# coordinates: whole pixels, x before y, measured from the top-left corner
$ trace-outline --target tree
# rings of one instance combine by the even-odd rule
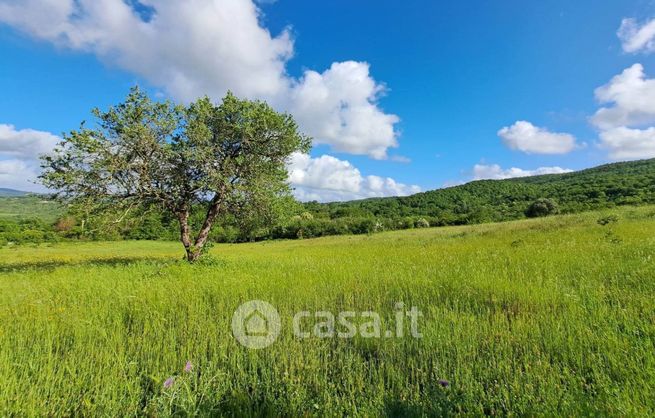
[[[530,218],[547,216],[559,213],[559,209],[557,205],[553,200],[545,198],[540,198],[535,201],[530,205],[526,211],[526,216]]]
[[[197,260],[201,254],[213,225],[220,216],[231,216],[237,219],[262,215],[272,208],[277,199],[289,195],[286,162],[293,152],[308,152],[312,139],[299,133],[297,125],[289,114],[279,114],[262,101],[239,100],[229,92],[218,106],[205,97],[187,106],[153,101],[138,88],[133,88],[124,102],[105,111],[93,110],[98,127],[89,130],[83,122],[81,128],[66,135],[51,155],[43,156],[41,180],[46,187],[57,191],[56,197],[74,206],[83,207],[87,213],[110,213],[114,222],[119,222],[131,212],[147,213],[153,209],[166,211],[174,216],[179,223],[181,240],[189,263]],[[204,217],[194,233],[190,218],[193,207],[206,206]]]

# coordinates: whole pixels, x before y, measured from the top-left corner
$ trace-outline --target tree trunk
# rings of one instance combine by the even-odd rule
[[[191,263],[197,261],[200,257],[214,223],[220,211],[220,202],[216,196],[212,201],[209,208],[205,219],[196,239],[192,244],[191,234],[189,224],[189,210],[185,209],[178,213],[178,217],[180,228],[180,238],[185,248],[187,261]]]
[[[189,248],[186,252],[186,256],[187,260],[189,263],[193,263],[199,259],[200,255],[201,255],[202,249],[193,248]]]
[[[200,254],[200,252],[195,249],[191,242],[191,237],[190,230],[188,222],[189,218],[189,212],[186,208],[178,214],[178,218],[180,226],[180,238],[183,245],[185,249],[187,261],[192,262],[196,261]]]
[[[211,203],[210,207],[208,210],[206,217],[195,241],[193,247],[194,252],[196,252],[194,259],[189,261],[195,261],[200,255],[205,244],[206,244],[209,234],[218,215],[220,210],[220,204],[215,198]]]

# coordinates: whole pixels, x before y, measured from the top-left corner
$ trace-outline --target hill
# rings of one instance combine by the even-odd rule
[[[13,197],[26,196],[30,194],[31,193],[27,192],[6,188],[0,188],[0,197]]]
[[[53,201],[45,199],[42,195],[26,194],[24,195],[13,195],[15,196],[0,195],[0,219],[10,219],[14,220],[21,219],[38,219],[47,222],[53,222],[64,213],[64,209],[57,203]]]
[[[215,242],[236,242],[275,239],[291,239],[350,234],[366,234],[388,230],[412,229],[416,227],[462,225],[518,220],[526,217],[526,209],[538,199],[547,198],[554,202],[561,213],[575,213],[627,205],[655,204],[655,159],[611,164],[572,173],[501,180],[476,181],[464,185],[431,191],[406,197],[395,197],[322,204],[315,202],[293,205],[273,225],[255,222],[251,224],[228,218],[221,219],[209,238]],[[4,242],[40,242],[58,237],[102,240],[121,239],[176,240],[179,234],[176,220],[164,213],[150,211],[144,214],[134,214],[120,225],[113,223],[109,231],[99,227],[106,223],[101,217],[86,219],[83,226],[82,220],[69,218],[67,223],[54,227],[53,223],[67,212],[65,208],[40,196],[30,195],[19,197],[0,197],[0,246]],[[193,212],[202,215],[207,209],[198,206]],[[201,222],[202,218],[193,216],[192,222]]]
[[[430,223],[438,225],[463,224],[520,219],[529,205],[538,198],[548,198],[556,201],[563,213],[574,213],[588,210],[625,205],[633,205],[655,203],[655,159],[609,164],[577,172],[501,180],[491,180],[475,181],[464,185],[426,192],[406,197],[376,198],[357,201],[322,204],[312,203],[305,205],[315,216],[333,219],[357,216],[370,216],[378,218],[421,217],[430,218]]]

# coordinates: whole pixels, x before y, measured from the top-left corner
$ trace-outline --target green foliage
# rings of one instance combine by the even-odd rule
[[[244,237],[259,237],[261,229],[275,222],[280,199],[289,196],[286,161],[293,152],[308,152],[311,140],[298,132],[296,124],[290,114],[279,114],[264,102],[239,100],[229,92],[219,105],[205,97],[185,107],[166,102],[155,102],[137,88],[133,88],[124,102],[105,111],[94,109],[97,126],[91,129],[82,124],[81,128],[66,135],[53,154],[43,157],[41,180],[46,187],[57,191],[55,197],[70,205],[77,217],[86,221],[95,217],[93,223],[98,229],[114,231],[125,219],[139,219],[132,214],[146,215],[154,210],[178,221],[180,238],[191,262],[199,257],[215,223],[221,217],[235,220]],[[153,218],[145,218],[151,225],[131,229],[128,238],[154,238],[165,232]],[[190,220],[195,207],[207,207],[199,228],[192,231]]]
[[[0,246],[20,244],[33,244],[47,242],[55,242],[59,240],[59,236],[51,225],[49,225],[39,219],[32,219],[10,220],[0,219]]]
[[[10,220],[33,219],[40,219],[46,222],[53,222],[62,216],[66,213],[66,209],[46,196],[42,195],[30,195],[19,197],[0,197],[0,219]]]
[[[538,199],[548,199],[558,204],[561,213],[572,213],[626,205],[655,204],[655,159],[639,161],[610,164],[578,172],[502,180],[487,180],[472,182],[464,185],[421,193],[412,196],[368,199],[358,201],[321,204],[314,202],[305,204],[305,208],[316,217],[334,219],[353,216],[367,217],[385,220],[394,229],[412,228],[410,219],[425,218],[433,226],[473,224],[521,219],[525,217],[526,209]]]
[[[181,261],[179,244],[164,242],[70,242],[34,248],[0,248],[0,416],[288,416],[292,417],[465,416],[611,416],[646,417],[655,415],[652,385],[655,380],[655,247],[654,207],[627,208],[498,224],[410,230],[372,235],[215,246],[207,257],[192,265]],[[422,338],[343,339],[294,338],[290,319],[299,311],[376,311],[382,316],[383,329],[394,329],[396,302],[417,307],[424,315],[418,320]],[[264,350],[246,350],[231,335],[231,319],[239,304],[256,298],[272,303],[283,319],[279,340]],[[595,223],[599,217],[620,215],[611,235]],[[193,365],[191,372],[183,371],[188,359]],[[166,389],[163,383],[172,376],[174,382]]]
[[[416,221],[415,226],[418,228],[426,228],[430,227],[430,223],[424,218],[421,218]]]
[[[615,223],[619,221],[619,219],[617,215],[609,215],[602,217],[598,218],[597,223],[602,226],[604,226]]]
[[[543,217],[553,215],[559,213],[559,208],[556,202],[551,199],[544,198],[540,198],[533,202],[526,210],[525,214],[529,218]]]
[[[556,201],[562,213],[576,213],[589,210],[655,203],[655,160],[648,160],[607,165],[575,173],[493,181],[479,181],[460,186],[423,193],[412,196],[322,204],[315,202],[300,204],[287,195],[279,199],[272,199],[264,213],[255,207],[244,212],[240,217],[229,214],[220,214],[209,238],[215,242],[237,242],[279,239],[309,238],[332,235],[355,234],[414,228],[426,221],[433,227],[506,221],[525,218],[526,209],[537,200],[543,198]],[[179,236],[178,219],[162,210],[134,211],[127,214],[118,225],[114,222],[122,213],[107,211],[100,216],[70,209],[67,216],[61,208],[44,217],[45,225],[43,232],[51,232],[51,223],[71,215],[75,220],[75,226],[69,230],[46,234],[45,238],[116,239],[149,239],[172,240]],[[31,214],[40,213],[45,201],[40,197],[13,198],[10,205],[16,213],[7,219],[17,222],[19,213]],[[209,202],[200,202],[191,207],[189,222],[192,229],[199,230],[209,209]],[[7,241],[0,232],[0,244]],[[4,200],[0,198],[0,212]],[[13,235],[9,241],[15,242]]]

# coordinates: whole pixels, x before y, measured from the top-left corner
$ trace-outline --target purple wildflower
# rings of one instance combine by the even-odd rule
[[[163,383],[164,388],[169,388],[173,386],[174,382],[174,377],[170,377]]]
[[[438,382],[440,386],[444,387],[448,387],[450,383],[449,381],[444,379],[440,379]]]
[[[185,371],[183,372],[190,373],[193,369],[193,365],[190,360],[188,361],[187,361],[185,366],[183,370]]]

